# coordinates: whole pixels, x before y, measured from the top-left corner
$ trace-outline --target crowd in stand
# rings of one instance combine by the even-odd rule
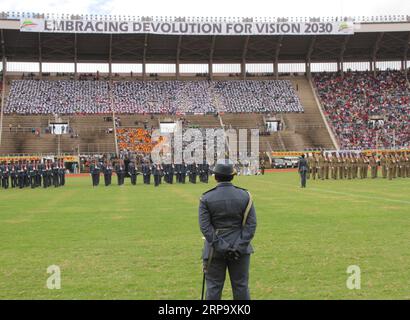
[[[379,72],[374,76],[373,72],[346,72],[343,77],[337,73],[319,73],[314,75],[314,81],[318,90],[321,102],[327,116],[340,143],[341,149],[363,149],[402,147],[410,147],[410,91],[403,72],[390,70]]]
[[[303,112],[303,108],[290,82],[285,80],[246,81],[119,81],[113,82],[112,93],[112,104],[110,97],[110,87],[108,81],[102,81],[96,80],[73,81],[67,80],[54,81],[46,80],[18,80],[12,81],[8,100],[5,109],[5,113],[32,114],[102,114],[114,111],[118,113],[135,114],[155,113],[160,114],[199,113],[203,114],[221,112]]]
[[[108,90],[109,83],[105,81],[75,81],[61,80],[57,81],[37,80],[16,80],[12,82],[5,112],[7,113],[30,114],[55,114],[108,113],[111,111]]]
[[[161,136],[158,141],[151,141],[151,134],[148,130],[141,128],[117,128],[117,134],[118,146],[121,152],[142,153],[150,153],[155,146],[161,141]]]
[[[293,88],[290,81],[286,80],[270,81],[251,81],[217,81],[214,85],[214,92],[221,98],[224,112],[249,112],[250,105],[253,112],[303,112],[303,108],[298,97]]]

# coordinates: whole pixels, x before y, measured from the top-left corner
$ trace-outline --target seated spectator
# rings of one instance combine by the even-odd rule
[[[80,76],[81,81],[61,80],[57,81],[43,80],[16,80],[12,81],[9,95],[5,110],[6,113],[29,114],[108,114],[114,111],[119,114],[215,114],[222,112],[303,112],[303,108],[290,82],[286,80],[256,81],[122,81],[114,82],[112,89],[112,104],[109,92],[110,86],[108,81],[93,79],[93,74],[84,74]],[[116,125],[121,126],[119,118]]]
[[[336,136],[339,140],[341,149],[368,149],[400,147],[410,147],[410,101],[409,88],[403,72],[389,70],[378,72],[375,77],[373,72],[346,72],[343,77],[337,73],[316,73],[313,78],[318,91],[320,99],[326,115]],[[374,118],[383,119],[375,124]]]

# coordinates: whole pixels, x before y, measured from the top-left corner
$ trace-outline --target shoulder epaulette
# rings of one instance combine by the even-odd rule
[[[236,186],[234,186],[235,188],[240,189],[245,191],[249,191],[247,189]]]
[[[206,191],[201,195],[204,195],[210,192],[211,191],[215,190],[217,187],[213,187],[215,188],[210,188],[212,189]]]

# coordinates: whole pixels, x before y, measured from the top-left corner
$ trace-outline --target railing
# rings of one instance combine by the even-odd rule
[[[34,134],[39,128],[41,134],[52,134],[49,132],[45,132],[46,128],[41,126],[33,126],[31,127],[23,126],[18,127],[18,126],[9,127],[7,126],[3,126],[3,132],[11,132],[16,133],[21,132],[32,133]],[[65,132],[64,135],[68,135],[82,133],[107,133],[108,128],[113,130],[113,128],[104,127],[98,126],[92,127],[82,127],[78,128],[74,127],[71,127],[72,131],[70,132]]]
[[[243,23],[250,22],[265,22],[272,23],[295,22],[327,22],[350,21],[357,23],[378,23],[383,22],[387,23],[398,22],[410,22],[410,15],[394,15],[372,16],[348,16],[328,17],[330,16],[322,17],[191,17],[151,16],[108,15],[86,14],[66,14],[40,13],[22,12],[8,11],[6,12],[0,12],[0,19],[4,19],[15,20],[23,18],[37,18],[63,20],[102,20],[125,21],[148,22],[152,21],[169,22],[208,22],[212,23],[223,22]]]

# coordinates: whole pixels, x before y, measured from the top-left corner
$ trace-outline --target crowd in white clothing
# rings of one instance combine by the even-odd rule
[[[28,114],[103,114],[113,112],[127,114],[170,114],[232,112],[303,112],[303,108],[290,82],[285,80],[269,80],[261,81],[255,80],[233,81],[119,81],[113,82],[110,96],[110,86],[108,81],[90,80],[82,81],[62,80],[58,81],[44,80],[16,80],[11,82],[10,91],[5,110],[6,113]]]

